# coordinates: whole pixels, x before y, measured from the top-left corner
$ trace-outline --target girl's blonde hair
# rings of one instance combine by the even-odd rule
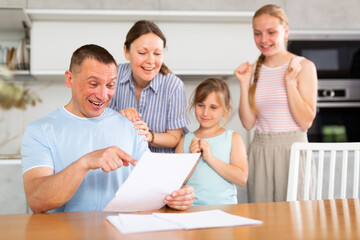
[[[228,121],[229,115],[229,111],[230,113],[232,108],[230,103],[231,99],[230,92],[229,88],[227,84],[224,80],[217,78],[208,78],[204,80],[195,88],[195,89],[192,95],[190,103],[190,109],[195,108],[196,104],[200,102],[203,102],[212,92],[216,93],[218,102],[219,102],[224,111],[224,119],[220,126],[223,126]]]
[[[253,20],[258,17],[266,14],[277,18],[280,20],[280,24],[284,27],[288,27],[288,19],[284,10],[280,7],[276,5],[270,4],[269,5],[265,5],[256,11],[253,17]],[[257,113],[257,108],[255,102],[255,92],[257,85],[259,74],[260,68],[265,58],[265,57],[262,53],[258,58],[256,64],[256,66],[254,72],[254,79],[249,91],[249,101],[250,105],[253,110],[253,111]],[[285,43],[287,43],[287,40],[285,40]]]

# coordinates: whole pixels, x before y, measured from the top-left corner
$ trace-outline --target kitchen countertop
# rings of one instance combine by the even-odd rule
[[[5,159],[20,159],[23,157],[19,154],[0,154],[0,160]]]
[[[10,165],[21,165],[21,161],[22,157],[21,155],[13,154],[0,154],[0,166],[3,165],[7,166]]]

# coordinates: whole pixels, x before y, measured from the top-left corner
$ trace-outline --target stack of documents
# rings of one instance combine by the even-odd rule
[[[218,210],[208,210],[210,211],[205,211],[186,213],[156,213],[144,215],[126,214],[120,214],[116,216],[108,216],[107,220],[111,222],[121,233],[127,233],[146,232],[157,231],[174,230],[191,229],[238,226],[247,225],[258,225],[262,223],[262,221],[247,218],[234,215]]]

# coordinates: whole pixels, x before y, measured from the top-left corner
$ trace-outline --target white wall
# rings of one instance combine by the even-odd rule
[[[42,100],[42,103],[38,103],[34,106],[27,106],[26,111],[13,108],[14,109],[6,110],[0,109],[0,133],[0,154],[20,154],[21,140],[26,127],[29,123],[44,116],[58,108],[65,105],[70,99],[71,93],[69,89],[65,85],[64,81],[50,81],[42,82],[36,81],[17,83],[32,92],[37,94]]]

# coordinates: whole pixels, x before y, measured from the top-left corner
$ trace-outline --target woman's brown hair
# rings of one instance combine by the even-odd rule
[[[199,83],[198,85],[195,89],[192,95],[190,105],[190,109],[194,108],[196,104],[205,101],[205,100],[212,92],[216,93],[217,98],[220,105],[223,109],[225,113],[224,116],[224,120],[221,125],[222,126],[226,123],[228,119],[229,113],[231,110],[231,106],[230,102],[231,100],[230,91],[228,85],[225,80],[217,78],[208,78]]]
[[[163,47],[166,48],[166,39],[164,35],[157,25],[154,23],[150,21],[146,20],[140,20],[135,23],[132,27],[127,34],[126,39],[124,44],[126,48],[126,51],[129,51],[131,45],[134,41],[140,37],[145,34],[152,33],[156,35],[163,40]],[[162,75],[166,75],[167,73],[171,73],[170,69],[163,63],[161,67],[160,72]]]
[[[253,20],[258,17],[266,14],[277,18],[280,20],[280,24],[287,28],[288,24],[288,20],[285,11],[280,7],[276,5],[270,4],[269,5],[265,5],[256,11],[253,17]],[[257,108],[255,102],[255,93],[259,76],[260,67],[265,59],[265,57],[262,53],[258,58],[256,64],[256,66],[254,72],[254,77],[253,82],[249,90],[249,102],[251,107],[256,114],[257,112]]]

